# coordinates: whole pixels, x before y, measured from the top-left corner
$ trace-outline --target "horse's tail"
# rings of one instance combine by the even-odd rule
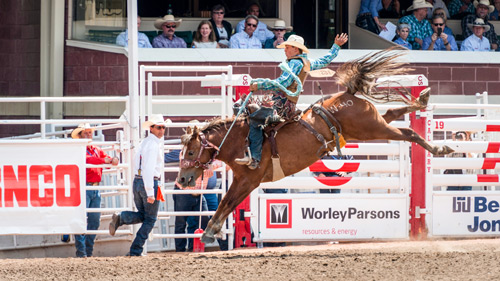
[[[409,63],[397,59],[409,53],[406,49],[399,46],[395,46],[390,48],[366,55],[360,58],[344,63],[337,71],[337,82],[341,85],[347,88],[347,93],[352,94],[360,93],[367,98],[373,101],[380,102],[384,102],[401,101],[408,104],[411,101],[407,97],[403,96],[399,93],[385,89],[376,89],[377,84],[376,81],[379,77],[405,74],[414,69],[403,67]],[[385,80],[384,84],[389,82]]]

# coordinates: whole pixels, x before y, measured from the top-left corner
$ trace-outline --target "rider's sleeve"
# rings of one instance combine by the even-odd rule
[[[340,49],[341,48],[337,44],[333,44],[328,54],[316,60],[311,60],[311,67],[310,65],[311,70],[315,70],[320,69],[325,67],[337,56]]]
[[[282,72],[281,76],[274,80],[270,80],[276,82],[280,84],[286,88],[292,84],[293,82],[293,77],[287,72]],[[303,65],[302,60],[298,59],[293,59],[288,62],[288,65],[291,69],[294,74],[297,75],[299,74],[303,67]],[[279,88],[269,82],[258,82],[258,89],[263,90],[278,90]]]

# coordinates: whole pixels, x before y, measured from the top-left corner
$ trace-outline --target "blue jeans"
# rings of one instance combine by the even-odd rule
[[[123,211],[120,216],[120,225],[127,225],[141,223],[143,224],[138,231],[134,240],[130,248],[130,256],[140,256],[143,251],[143,247],[156,222],[159,208],[159,201],[157,200],[152,204],[148,203],[147,200],[148,196],[144,187],[144,183],[142,179],[134,179],[133,186],[134,201],[138,212],[127,211]],[[154,195],[156,199],[158,189],[158,181],[154,180]]]
[[[75,234],[74,236],[75,240],[76,254],[77,257],[91,257],[93,253],[94,242],[96,235],[83,235]],[[101,208],[101,198],[99,190],[86,190],[86,208]],[[100,213],[87,213],[87,230],[98,230],[100,223]],[[86,185],[91,185],[90,183]]]
[[[207,211],[207,205],[202,195],[195,196],[188,194],[173,194],[174,206],[174,211],[200,211],[200,198],[202,201],[202,211]],[[187,233],[193,233],[199,226],[199,217],[191,216],[175,216],[175,234],[182,234],[186,233],[186,224],[187,226]],[[176,252],[185,252],[186,250],[187,238],[176,238],[175,241]],[[201,228],[205,229],[208,222],[208,217],[203,216],[201,222]],[[192,239],[189,239],[189,249],[192,249]]]
[[[249,137],[249,145],[251,153],[251,157],[256,160],[260,162],[262,153],[263,135],[262,128],[257,124],[250,124]]]

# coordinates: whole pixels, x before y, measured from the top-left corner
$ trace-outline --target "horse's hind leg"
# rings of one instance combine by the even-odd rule
[[[410,128],[400,128],[390,127],[392,133],[386,137],[389,139],[394,140],[401,140],[413,142],[418,144],[430,152],[435,156],[440,156],[448,154],[454,152],[454,150],[447,146],[436,146],[430,144],[426,141],[419,135]]]
[[[405,114],[411,113],[417,111],[417,110],[421,110],[426,109],[429,98],[430,92],[430,88],[428,87],[422,91],[419,97],[414,101],[413,101],[412,105],[400,108],[392,109],[388,109],[386,113],[382,116],[386,122],[387,123],[389,123],[397,119]]]

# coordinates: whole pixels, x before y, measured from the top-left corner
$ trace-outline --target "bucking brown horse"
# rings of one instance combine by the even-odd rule
[[[348,89],[344,92],[337,93],[326,97],[317,102],[330,112],[338,122],[332,122],[346,140],[387,140],[410,141],[418,144],[435,155],[443,155],[453,152],[452,148],[431,145],[409,128],[397,128],[387,124],[405,114],[426,108],[429,95],[429,88],[423,91],[418,99],[412,99],[395,92],[376,88],[376,78],[407,73],[412,69],[402,67],[406,64],[397,60],[406,53],[400,50],[388,49],[343,64],[337,71],[337,82]],[[201,240],[206,243],[213,242],[228,215],[262,182],[267,182],[273,180],[273,170],[271,158],[271,146],[266,140],[263,145],[262,159],[258,168],[252,171],[246,166],[239,165],[234,162],[235,158],[241,158],[244,154],[249,127],[245,116],[237,119],[219,152],[219,147],[234,119],[215,119],[202,128],[188,129],[182,140],[183,148],[181,158],[181,167],[177,181],[182,187],[194,186],[196,180],[213,159],[221,160],[232,168],[234,175],[232,185],[222,200],[215,214],[209,222]],[[291,175],[306,168],[318,160],[321,154],[336,147],[330,145],[326,146],[304,125],[299,122],[291,122],[282,127],[276,137],[277,149],[279,153],[281,166],[285,176]],[[300,118],[328,141],[332,140],[334,135],[325,121],[310,107]],[[390,109],[382,116],[368,99],[377,101],[401,101],[405,103],[405,107]],[[358,98],[354,94],[363,95],[366,99]]]

